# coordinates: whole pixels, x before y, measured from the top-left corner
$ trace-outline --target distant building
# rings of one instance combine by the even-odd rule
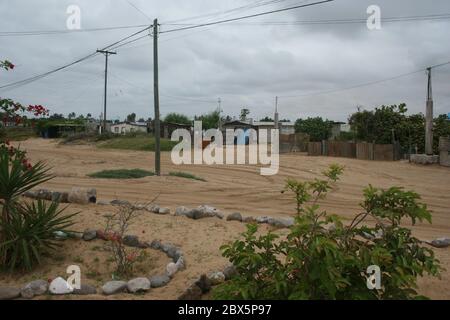
[[[243,129],[245,134],[245,142],[247,145],[249,136],[248,131],[250,129],[254,129],[258,132],[258,136],[263,131],[267,131],[267,139],[270,144],[271,142],[271,130],[278,128],[280,135],[295,135],[295,124],[291,122],[282,122],[278,121],[279,117],[277,109],[275,112],[275,121],[254,121],[251,119],[245,121],[241,121],[235,120],[224,124],[223,127],[224,130],[228,129],[232,129],[234,130],[239,129]],[[243,141],[238,141],[237,144],[243,144]]]
[[[110,132],[117,134],[139,133],[148,133],[149,131],[148,126],[146,122],[123,122],[119,123],[111,124],[110,128]]]
[[[235,139],[234,143],[237,145],[245,145],[249,143],[249,130],[252,129],[258,130],[256,129],[258,128],[253,125],[251,120],[249,121],[245,121],[233,120],[235,121],[226,122],[226,123],[222,125],[223,131],[224,143],[226,143],[226,130],[231,130],[235,131],[238,130],[243,130],[245,134],[238,137],[235,137]]]
[[[350,125],[343,122],[333,122],[332,125],[331,131],[331,135],[330,140],[334,140],[340,136],[342,134],[340,133],[347,132],[345,133],[351,132],[351,127]]]
[[[278,126],[280,131],[280,135],[288,135],[295,134],[295,123],[291,122],[279,122]],[[257,121],[256,121],[252,124],[258,128],[258,131],[263,130],[268,130],[275,129],[275,122]],[[268,131],[268,134],[270,134],[270,131]]]
[[[164,139],[171,139],[171,137],[174,131],[178,129],[184,129],[192,133],[193,131],[192,125],[188,124],[183,124],[173,123],[161,121],[160,124],[160,137]],[[155,129],[154,119],[153,121],[149,122],[149,133],[153,133],[154,135]]]

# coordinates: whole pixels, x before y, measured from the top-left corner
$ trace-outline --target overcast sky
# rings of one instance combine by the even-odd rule
[[[331,3],[265,16],[236,23],[160,35],[160,75],[161,113],[178,112],[192,116],[214,110],[220,96],[225,115],[238,116],[241,107],[248,107],[254,119],[273,115],[276,96],[280,96],[279,103],[280,117],[292,119],[320,116],[333,120],[345,121],[359,104],[368,110],[383,104],[407,103],[410,113],[423,112],[425,108],[426,88],[426,73],[421,72],[405,77],[371,86],[324,94],[316,94],[397,76],[450,60],[450,20],[418,21],[383,23],[381,30],[370,31],[365,24],[261,25],[266,21],[286,22],[304,20],[367,19],[367,6],[374,4],[380,6],[382,18],[450,13],[450,0],[336,0]],[[260,0],[169,0],[70,0],[0,0],[0,32],[13,31],[66,30],[67,6],[74,4],[81,8],[81,28],[93,28],[150,24],[153,19],[158,17],[163,31],[176,27],[163,23],[213,13],[218,13],[249,4],[268,2]],[[110,31],[62,34],[54,35],[0,37],[0,59],[8,59],[18,66],[14,71],[0,74],[0,86],[44,72],[71,62],[134,32],[137,28]],[[103,88],[104,56],[99,56],[31,84],[10,90],[0,90],[0,97],[9,97],[25,104],[43,104],[56,113],[70,113],[100,115],[103,107]],[[133,111],[140,117],[153,117],[153,79],[152,42],[150,37],[118,49],[118,55],[110,58],[108,118],[122,119]],[[450,64],[434,70],[433,81],[436,115],[450,112]],[[183,21],[183,23],[201,23],[266,11],[314,1],[286,0],[247,10]]]

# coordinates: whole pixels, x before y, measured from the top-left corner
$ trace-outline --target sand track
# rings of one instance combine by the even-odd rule
[[[415,234],[424,240],[445,236],[450,237],[450,169],[437,166],[424,167],[412,165],[406,162],[386,162],[362,161],[341,158],[309,157],[298,154],[282,155],[280,159],[281,167],[278,176],[262,177],[257,166],[176,166],[171,163],[169,153],[162,153],[162,171],[166,174],[172,171],[189,172],[207,180],[203,182],[167,176],[124,181],[95,179],[89,178],[87,174],[106,169],[132,169],[136,168],[152,170],[154,161],[154,153],[97,149],[93,146],[59,146],[56,141],[33,139],[21,143],[22,148],[27,150],[32,161],[45,160],[53,167],[54,179],[42,186],[54,190],[70,190],[72,186],[96,187],[100,200],[112,200],[116,198],[144,202],[152,199],[159,193],[158,204],[174,209],[181,205],[191,207],[203,204],[210,204],[228,213],[239,211],[244,215],[288,216],[294,214],[295,204],[290,195],[281,194],[286,178],[307,179],[319,177],[321,172],[331,163],[338,163],[345,166],[346,170],[337,190],[321,203],[323,209],[349,219],[358,212],[363,188],[371,184],[377,187],[403,186],[419,193],[433,212],[433,225],[419,224],[413,228]],[[236,238],[244,229],[243,225],[209,219],[199,222],[170,217],[146,217],[144,224],[165,241],[173,241],[185,248],[191,261],[198,261],[198,265],[185,271],[187,276],[176,281],[173,289],[163,289],[164,294],[146,298],[175,298],[187,281],[202,272],[211,270],[225,263],[217,250],[224,241]],[[446,271],[442,280],[421,281],[422,292],[434,298],[450,298],[450,273]],[[101,222],[100,207],[78,208],[83,210],[80,223],[80,228]],[[450,270],[450,249],[440,249],[436,254]],[[163,227],[170,224],[170,228]]]

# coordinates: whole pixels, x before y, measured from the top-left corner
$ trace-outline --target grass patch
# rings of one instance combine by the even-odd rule
[[[29,127],[23,127],[5,128],[1,127],[0,130],[0,138],[4,138],[9,140],[12,141],[24,141],[29,139],[38,137],[38,135],[34,129]]]
[[[135,169],[131,170],[122,169],[120,170],[105,170],[100,172],[94,173],[89,175],[89,177],[95,178],[110,179],[135,179],[142,178],[150,176],[154,176],[154,172],[139,169]]]
[[[133,135],[117,136],[107,141],[98,144],[98,148],[111,149],[131,150],[142,151],[155,151],[155,139],[153,135],[143,134],[136,134],[138,135]],[[165,139],[161,139],[161,151],[171,151],[175,145],[179,143]]]
[[[206,182],[206,180],[202,178],[196,176],[192,174],[183,172],[170,172],[169,175],[170,176],[183,178],[200,181]]]

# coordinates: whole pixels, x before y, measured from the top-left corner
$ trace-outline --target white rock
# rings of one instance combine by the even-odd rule
[[[147,205],[146,210],[152,213],[157,213],[158,215],[160,208],[160,206],[155,204],[152,204],[148,206]]]
[[[150,290],[151,284],[149,279],[145,278],[135,278],[137,279],[130,280],[127,284],[127,288],[128,292],[132,293],[143,292]]]
[[[170,209],[168,208],[159,208],[158,213],[159,214],[163,215],[167,215],[170,214]]]
[[[176,264],[178,270],[185,270],[186,268],[185,260],[183,256],[180,256],[177,261]]]
[[[256,222],[260,224],[265,224],[269,223],[269,221],[273,218],[266,216],[261,216],[263,217],[258,217],[256,218]]]
[[[221,284],[225,282],[226,278],[223,272],[213,272],[208,275],[208,278],[213,286]]]
[[[172,262],[166,266],[166,274],[171,278],[178,272],[178,268],[176,264]]]
[[[190,211],[191,210],[186,207],[182,206],[178,207],[177,207],[175,212],[175,216],[183,216],[187,215]]]
[[[71,294],[74,290],[67,282],[67,281],[60,277],[58,277],[51,282],[49,288],[50,293],[56,295],[60,295]]]
[[[96,189],[92,189],[78,188],[74,187],[69,194],[68,199],[69,203],[73,203],[80,204],[84,205],[97,202],[97,194]]]

